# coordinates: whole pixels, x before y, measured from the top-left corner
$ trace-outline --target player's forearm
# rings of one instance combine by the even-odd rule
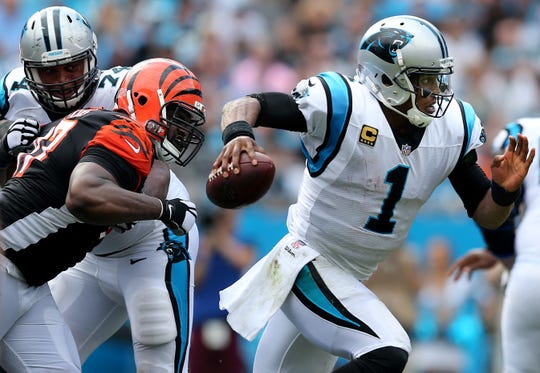
[[[513,208],[513,204],[506,206],[502,206],[494,202],[492,197],[491,190],[488,190],[486,194],[482,200],[479,204],[473,216],[474,219],[477,224],[484,228],[491,229],[495,229],[502,225],[509,216]]]
[[[107,183],[89,189],[85,194],[70,195],[66,202],[68,208],[73,215],[87,223],[105,225],[116,224],[141,220],[150,220],[157,219],[161,212],[161,204],[160,199],[140,193],[132,192]]]
[[[250,97],[243,97],[229,102],[225,104],[222,111],[221,124],[221,129],[222,131],[230,124],[237,121],[246,121],[252,126],[254,126],[260,111],[260,105],[257,99]]]
[[[164,161],[155,160],[149,175],[146,179],[143,188],[143,193],[161,199],[165,199],[168,191],[170,179],[170,170],[168,165]]]
[[[160,216],[162,207],[161,199],[121,188],[117,183],[115,178],[107,171],[95,163],[86,162],[78,165],[72,173],[66,200],[66,206],[73,215],[87,223],[104,225],[156,219]]]

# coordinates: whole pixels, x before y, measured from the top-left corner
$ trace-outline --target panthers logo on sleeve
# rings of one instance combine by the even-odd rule
[[[292,91],[291,93],[295,100],[305,97],[309,95],[309,87],[315,86],[313,85],[315,84],[308,79],[302,79]]]
[[[381,28],[380,31],[372,35],[361,43],[359,49],[364,49],[373,53],[388,63],[394,63],[394,59],[396,56],[396,50],[400,49],[407,45],[414,36],[406,31],[401,29],[393,28]]]

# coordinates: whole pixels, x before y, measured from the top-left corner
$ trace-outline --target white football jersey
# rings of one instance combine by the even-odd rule
[[[417,213],[438,185],[447,178],[461,157],[486,142],[481,122],[470,105],[454,99],[443,118],[435,119],[426,129],[419,146],[413,150],[406,144],[400,148],[378,102],[363,85],[338,73],[328,72],[300,82],[292,93],[307,122],[307,132],[301,134],[302,148],[307,161],[297,203],[290,206],[287,224],[290,232],[304,238],[309,245],[319,251],[329,260],[363,280],[368,278],[388,255],[402,246]]]
[[[540,252],[540,231],[537,226],[540,221],[540,183],[539,164],[538,157],[535,157],[529,169],[527,176],[524,181],[523,186],[524,195],[522,196],[525,207],[523,214],[516,230],[515,247],[516,255],[519,255],[521,259],[531,258],[536,262]],[[529,141],[529,146],[534,147],[538,149],[540,144],[540,117],[538,118],[521,118],[509,124],[497,134],[492,143],[492,149],[495,154],[501,154],[508,145],[508,137],[512,135],[515,139],[518,133],[525,135]]]
[[[51,119],[32,94],[27,85],[23,67],[18,67],[7,73],[3,78],[0,87],[0,118],[11,120],[22,118],[33,119],[42,125],[51,122]],[[113,109],[115,95],[124,77],[130,68],[118,66],[100,72],[99,80],[95,92],[85,104],[83,108],[103,108],[109,110]]]

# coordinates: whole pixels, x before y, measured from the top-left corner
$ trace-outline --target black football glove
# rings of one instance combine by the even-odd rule
[[[26,119],[22,118],[14,121],[10,126],[4,138],[4,150],[12,156],[16,156],[18,153],[27,151],[31,146],[34,139],[38,137],[40,128],[38,122],[32,119]]]
[[[195,204],[189,201],[176,198],[169,200],[161,200],[162,206],[162,211],[159,219],[177,235],[185,235],[191,228],[194,224],[197,218],[197,212]]]

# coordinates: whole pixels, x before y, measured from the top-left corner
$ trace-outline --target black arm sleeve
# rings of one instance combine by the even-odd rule
[[[490,189],[491,183],[477,162],[477,155],[475,150],[472,150],[460,160],[449,176],[449,179],[453,187],[463,202],[469,217],[472,217],[481,200],[483,199],[487,191]]]
[[[500,258],[504,258],[512,256],[515,254],[515,232],[514,217],[510,216],[497,230],[491,230],[480,227],[481,232],[488,250],[496,256]]]
[[[307,132],[307,126],[305,118],[299,109],[294,99],[291,95],[278,92],[266,92],[264,93],[251,94],[249,96],[258,100],[261,106],[261,110],[254,127],[260,126],[299,132]]]
[[[499,258],[505,258],[515,255],[515,229],[516,225],[515,222],[516,218],[519,214],[519,210],[524,194],[522,189],[522,192],[515,202],[512,210],[507,220],[498,228],[494,230],[487,229],[480,227],[482,235],[486,243],[487,249]]]

